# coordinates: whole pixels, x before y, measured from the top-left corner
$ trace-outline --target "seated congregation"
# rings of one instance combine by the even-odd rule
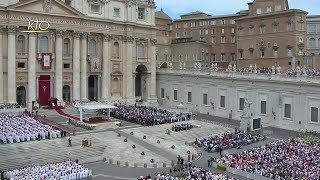
[[[266,139],[266,137],[259,134],[252,134],[243,132],[236,129],[234,132],[227,132],[221,135],[216,135],[212,136],[212,135],[207,138],[204,138],[196,139],[194,143],[199,147],[203,147],[206,151],[210,152],[211,151],[218,151],[218,149],[222,150],[226,149],[235,148],[240,148],[243,146],[251,144],[256,142],[261,141]]]
[[[0,109],[11,109],[22,108],[22,106],[16,103],[3,103],[1,104],[0,105]]]
[[[178,114],[174,112],[170,112],[166,110],[159,109],[152,107],[141,106],[133,105],[135,106],[123,105],[117,105],[116,103],[117,108],[112,110],[110,114],[113,117],[123,120],[147,126],[159,125],[160,124],[170,123],[184,121],[189,120],[191,119],[191,115]],[[102,111],[103,114],[107,113],[106,111]]]
[[[5,180],[6,179],[10,180],[31,179],[35,180],[46,179],[50,179],[71,180],[84,179],[88,178],[92,176],[92,171],[87,168],[82,165],[81,165],[76,161],[65,161],[63,162],[53,163],[49,163],[42,165],[33,166],[29,166],[19,169],[8,171],[4,173]]]
[[[286,141],[283,140],[270,143],[264,146],[259,147],[236,154],[232,154],[221,158],[216,160],[217,163],[222,163],[233,168],[245,171],[251,173],[253,173],[273,179],[297,179],[314,180],[318,180],[320,176],[320,143],[319,139],[318,139],[312,143],[305,142],[303,138],[298,137],[294,138],[291,138]]]
[[[193,125],[189,123],[181,123],[183,124],[178,124],[172,125],[172,132],[178,132],[182,131],[191,130],[193,127]]]
[[[6,114],[0,114],[0,140],[4,143],[17,143],[26,141],[46,139],[56,138],[60,138],[62,133],[58,130],[52,128],[51,126],[43,124],[39,121],[33,117],[32,117],[27,114],[23,114],[19,116],[17,116]]]
[[[137,179],[140,180],[182,180],[180,179],[187,180],[231,180],[235,180],[235,178],[230,177],[224,174],[219,174],[203,168],[194,166],[190,165],[192,166],[188,166],[184,169],[180,170],[180,172],[176,173],[178,172],[164,173],[164,172],[156,174],[153,179],[150,175],[145,176],[141,176]],[[174,173],[180,175],[173,175]]]

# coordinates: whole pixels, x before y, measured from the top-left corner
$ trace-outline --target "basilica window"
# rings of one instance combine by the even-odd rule
[[[113,12],[114,17],[120,17],[120,8],[114,8],[114,14]]]
[[[71,6],[72,2],[72,0],[65,0],[65,4],[69,6]]]
[[[320,47],[320,37],[318,40],[318,47]]]
[[[90,9],[91,13],[96,14],[100,14],[101,12],[101,4],[97,1],[99,0],[92,0],[92,2],[90,4]]]
[[[70,54],[70,39],[69,38],[65,38],[63,44],[63,55],[65,56],[69,56]]]
[[[178,100],[178,90],[174,90],[174,100]]]
[[[292,57],[292,48],[287,48],[287,55],[288,57]]]
[[[309,41],[309,47],[316,47],[316,39],[314,38],[310,38]]]
[[[96,50],[97,46],[96,40],[92,39],[89,41],[89,54],[91,57],[95,57],[97,54],[97,48]]]
[[[138,8],[138,20],[145,20],[145,8]]]
[[[25,37],[23,35],[19,35],[17,40],[16,53],[21,54],[25,53]]]
[[[204,93],[203,96],[203,105],[208,105],[208,94]]]
[[[39,49],[40,53],[48,53],[49,51],[49,40],[47,36],[43,36],[40,38]]]
[[[143,43],[139,43],[137,46],[138,58],[141,59],[145,58],[145,47]]]
[[[121,58],[120,57],[120,46],[118,42],[115,42],[113,45],[112,58],[117,59]]]
[[[291,112],[292,108],[291,110],[291,104],[285,104],[284,107],[285,107],[284,110],[284,117],[287,118],[291,118]]]
[[[318,122],[319,120],[319,108],[317,107],[311,107],[311,122]]]
[[[273,27],[273,32],[278,32],[278,24],[274,24]]]
[[[287,24],[287,31],[290,31],[288,32],[292,31],[292,24],[293,23],[289,22]]]

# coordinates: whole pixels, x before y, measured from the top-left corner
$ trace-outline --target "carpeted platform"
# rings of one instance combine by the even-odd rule
[[[80,118],[75,116],[73,116],[64,112],[62,109],[57,108],[53,109],[60,115],[65,117],[68,118],[72,119],[73,120],[80,121]]]

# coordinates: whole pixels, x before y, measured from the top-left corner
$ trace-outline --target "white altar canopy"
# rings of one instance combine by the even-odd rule
[[[83,110],[92,110],[107,109],[108,119],[110,119],[110,109],[114,109],[118,107],[112,105],[100,103],[96,103],[92,104],[88,103],[88,104],[81,105],[79,108],[80,114],[80,121],[83,122]]]

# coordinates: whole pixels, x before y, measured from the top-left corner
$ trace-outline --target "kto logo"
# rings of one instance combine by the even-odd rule
[[[28,30],[26,31],[21,31],[24,32],[50,32],[48,31],[50,27],[50,23],[46,21],[34,20],[36,21],[31,22],[33,21],[29,21]]]

